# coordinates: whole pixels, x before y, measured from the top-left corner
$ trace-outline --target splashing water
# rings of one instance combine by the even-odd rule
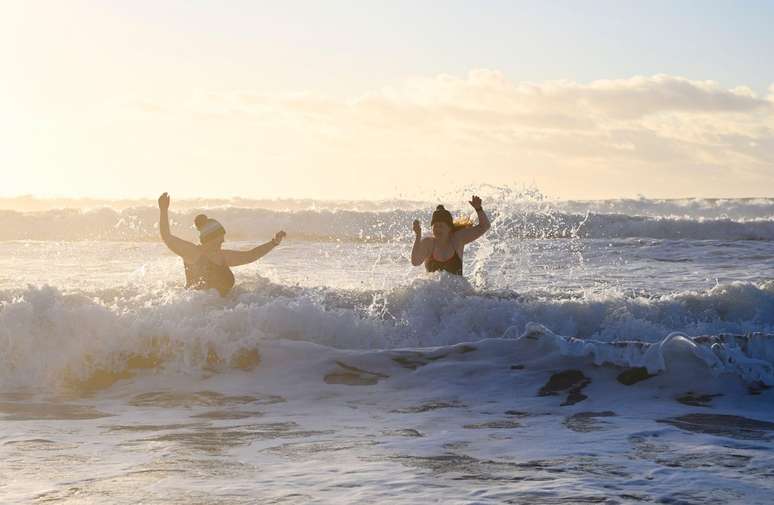
[[[247,201],[218,202],[206,212],[226,225],[228,247],[248,247],[284,227],[290,238],[258,263],[235,269],[238,285],[230,297],[183,290],[182,264],[157,241],[157,210],[149,206],[28,212],[0,211],[0,459],[0,496],[3,502],[230,503],[391,502],[563,503],[617,501],[767,503],[772,493],[774,376],[774,204],[772,200],[613,200],[597,202],[557,202],[529,189],[476,187],[493,222],[490,232],[465,249],[465,278],[430,274],[409,265],[412,220],[427,221],[435,203],[389,202],[378,205],[307,203],[265,210]],[[192,220],[202,205],[178,206],[174,233],[193,240]],[[436,197],[455,214],[473,217],[468,190]]]

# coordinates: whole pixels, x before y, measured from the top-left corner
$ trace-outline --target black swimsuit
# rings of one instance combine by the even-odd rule
[[[441,270],[457,275],[463,275],[463,264],[461,259],[457,253],[456,248],[453,256],[443,262],[435,259],[432,254],[425,262],[426,270],[429,272],[433,272]]]
[[[218,290],[222,296],[226,296],[233,286],[235,282],[234,275],[227,265],[219,265],[213,262],[202,254],[198,260],[193,264],[184,263],[186,279],[186,288],[199,289],[203,290],[213,288]]]

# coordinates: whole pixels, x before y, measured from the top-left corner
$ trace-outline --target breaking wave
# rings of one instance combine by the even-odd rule
[[[279,286],[266,281],[254,288],[237,290],[231,298],[223,299],[214,294],[159,287],[151,289],[128,286],[93,292],[63,292],[54,287],[32,287],[0,293],[0,389],[93,380],[95,375],[108,383],[126,377],[129,370],[160,369],[188,373],[223,367],[251,369],[261,360],[257,350],[266,342],[301,341],[329,348],[356,350],[383,350],[451,345],[488,339],[511,338],[534,332],[537,323],[567,355],[595,355],[595,359],[621,366],[644,366],[655,372],[664,364],[647,351],[676,331],[702,349],[708,366],[727,371],[733,368],[741,376],[772,384],[771,367],[774,363],[774,282],[725,284],[703,292],[687,292],[651,297],[614,293],[580,296],[544,293],[478,292],[463,280],[445,276],[438,279],[420,279],[409,285],[382,291],[356,291]]]
[[[737,219],[719,218],[658,217],[595,212],[567,213],[548,207],[541,209],[522,209],[495,205],[489,209],[494,225],[491,234],[498,238],[527,239],[576,238],[604,239],[613,238],[648,238],[674,240],[774,240],[774,217]],[[270,236],[278,229],[285,229],[294,239],[386,242],[393,240],[406,241],[410,234],[412,220],[429,218],[429,211],[411,210],[369,211],[341,210],[308,210],[286,211],[246,208],[226,207],[214,209],[196,209],[171,215],[173,232],[192,241],[196,235],[193,223],[194,216],[203,211],[224,223],[230,240],[249,240]],[[91,210],[64,209],[33,212],[0,211],[0,240],[84,240],[137,241],[158,240],[158,210],[151,207],[117,210],[106,208]],[[456,215],[467,215],[469,209],[457,209]]]

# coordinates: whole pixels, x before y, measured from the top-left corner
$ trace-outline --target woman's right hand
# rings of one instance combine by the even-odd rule
[[[413,230],[417,238],[421,238],[422,231],[421,226],[419,220],[414,220],[413,225]]]
[[[160,210],[168,210],[170,203],[170,198],[167,192],[164,192],[158,199],[158,203]]]

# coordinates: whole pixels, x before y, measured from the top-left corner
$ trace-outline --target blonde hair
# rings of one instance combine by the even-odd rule
[[[473,226],[473,223],[468,216],[461,216],[453,221],[453,231],[457,231],[463,229],[468,228]]]

